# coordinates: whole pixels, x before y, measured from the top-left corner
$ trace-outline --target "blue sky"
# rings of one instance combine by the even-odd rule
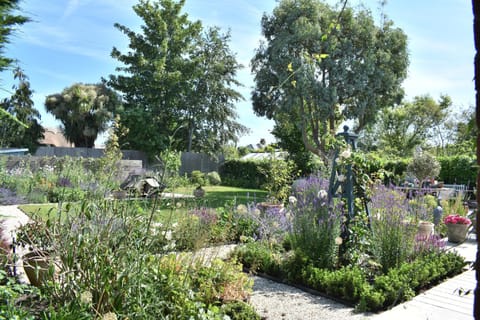
[[[117,62],[109,56],[113,46],[124,52],[128,45],[127,38],[112,25],[117,22],[137,31],[141,23],[131,8],[137,0],[23,0],[20,5],[22,9],[33,21],[21,27],[12,39],[6,50],[6,55],[18,59],[20,65],[29,77],[34,94],[35,107],[42,113],[42,125],[49,127],[59,126],[59,122],[45,112],[44,102],[47,95],[59,92],[76,82],[94,83],[114,72]],[[474,104],[473,63],[474,54],[471,0],[389,0],[385,8],[386,15],[394,21],[395,26],[402,28],[409,38],[410,65],[408,79],[403,83],[408,98],[428,93],[436,99],[443,93],[451,96],[455,107],[459,110]],[[255,144],[263,137],[269,143],[275,140],[269,133],[273,126],[272,122],[254,115],[251,107],[250,94],[254,79],[250,72],[249,62],[261,37],[260,21],[264,12],[270,14],[277,4],[276,0],[187,0],[184,10],[192,20],[201,20],[204,26],[218,26],[225,31],[230,30],[232,39],[230,47],[244,67],[238,74],[238,80],[245,86],[239,89],[246,100],[237,104],[237,111],[240,116],[239,121],[251,129],[251,133],[241,138],[240,145]],[[378,0],[348,0],[355,7],[361,3],[372,11],[375,17],[379,17]],[[11,73],[2,73],[0,77],[0,87],[9,90],[11,86]],[[9,95],[1,89],[0,98]]]

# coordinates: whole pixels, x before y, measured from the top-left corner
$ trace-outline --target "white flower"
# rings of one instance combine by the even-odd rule
[[[297,199],[293,196],[289,196],[289,203],[293,205],[295,205],[297,201]]]
[[[172,228],[175,228],[173,229],[177,228],[178,224],[177,222],[176,222],[172,224]]]
[[[342,159],[340,158],[336,158],[335,161],[336,164],[339,165],[342,163]]]
[[[336,237],[335,240],[335,244],[337,245],[341,245],[343,243],[343,239],[340,237]]]
[[[176,205],[177,208],[181,208],[182,207],[182,203],[181,202],[177,202]]]
[[[347,149],[343,151],[340,155],[340,157],[346,159],[350,158],[351,154],[351,151],[348,147]]]
[[[170,230],[166,230],[168,231],[164,231],[163,234],[166,240],[168,240],[168,241],[172,240],[172,231]]]
[[[92,293],[89,291],[84,291],[86,292],[82,292],[80,296],[80,302],[88,305],[92,303]]]
[[[237,212],[241,214],[245,214],[248,213],[248,207],[247,209],[246,205],[242,204],[239,204],[237,207]]]
[[[317,198],[323,199],[327,198],[328,194],[325,190],[324,191],[323,189],[319,191],[317,195],[319,197]]]
[[[102,316],[102,320],[116,320],[118,319],[116,314],[112,312],[109,312],[103,315]]]
[[[342,174],[340,175],[338,175],[337,179],[339,182],[343,182],[346,181],[346,176]]]

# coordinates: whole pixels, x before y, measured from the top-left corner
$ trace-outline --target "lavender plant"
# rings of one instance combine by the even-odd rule
[[[313,262],[315,266],[322,268],[334,268],[338,260],[338,249],[341,242],[341,225],[344,214],[342,205],[340,202],[336,204],[329,204],[327,194],[328,184],[327,180],[317,176],[312,176],[297,183],[294,194],[290,199],[290,204],[289,209],[292,215],[292,219],[293,223],[291,232],[292,248],[306,256]]]
[[[372,235],[371,249],[374,256],[382,266],[383,271],[387,272],[390,268],[398,266],[412,255],[414,246],[414,241],[416,230],[416,225],[410,222],[409,209],[408,202],[404,193],[377,184],[373,187],[372,191],[370,207]]]

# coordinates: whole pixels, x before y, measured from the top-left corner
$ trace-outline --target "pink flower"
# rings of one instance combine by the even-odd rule
[[[463,224],[467,225],[471,224],[471,220],[468,218],[457,214],[455,215],[448,215],[448,216],[444,218],[444,223],[447,224]]]

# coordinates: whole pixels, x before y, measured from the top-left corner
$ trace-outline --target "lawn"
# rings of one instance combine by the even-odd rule
[[[203,207],[208,207],[213,208],[222,207],[228,204],[238,204],[257,203],[265,200],[267,196],[267,191],[256,189],[247,189],[224,186],[207,186],[203,187],[206,192],[204,198],[183,198],[175,199],[176,202],[182,203],[182,207],[176,209],[183,212],[186,208]],[[21,205],[18,207],[28,215],[46,218],[50,215],[57,215],[58,204],[53,203],[47,204],[31,204]],[[154,220],[161,221],[166,216],[171,214],[170,210],[172,203],[172,199],[167,198],[163,198],[159,206],[159,211]],[[185,187],[167,191],[177,194],[192,195],[195,188],[193,186],[189,187]],[[137,204],[148,213],[153,203],[152,199],[139,199]]]

